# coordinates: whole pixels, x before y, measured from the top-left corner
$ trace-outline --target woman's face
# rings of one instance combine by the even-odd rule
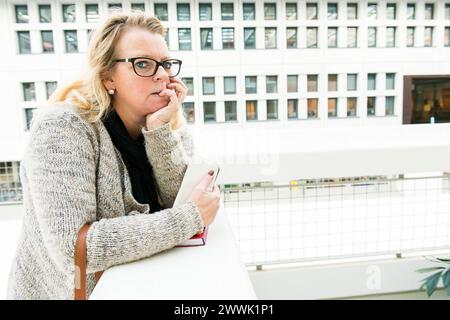
[[[122,108],[128,112],[132,112],[137,117],[143,117],[160,109],[168,105],[169,101],[166,96],[162,97],[155,93],[165,89],[170,82],[168,74],[162,67],[158,67],[157,71],[153,76],[147,77],[138,76],[133,70],[133,66],[131,62],[117,62],[114,67],[111,74],[111,79],[105,83],[108,90],[112,87],[115,91],[113,101],[115,108]],[[119,59],[139,57],[147,57],[159,61],[165,60],[171,58],[166,44],[164,39],[161,35],[138,28],[131,28],[123,31],[116,47],[114,58]]]

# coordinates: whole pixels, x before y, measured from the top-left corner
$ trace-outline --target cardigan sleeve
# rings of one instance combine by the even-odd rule
[[[188,164],[194,153],[194,144],[191,134],[186,126],[174,131],[170,128],[170,124],[168,123],[157,128],[150,130],[142,129],[145,141],[145,145],[148,159],[153,168],[155,178],[161,198],[165,207],[168,208],[172,207],[186,171]]]
[[[165,209],[153,214],[132,214],[118,213],[118,217],[96,221],[96,155],[94,146],[95,142],[81,122],[72,117],[72,119],[60,118],[41,121],[32,132],[25,162],[26,180],[31,196],[31,200],[46,249],[57,266],[64,262],[63,268],[73,267],[75,246],[77,234],[82,225],[88,222],[94,222],[89,230],[87,240],[87,269],[88,273],[104,270],[111,266],[143,258],[173,247],[201,230],[201,219],[197,207],[190,201],[176,208]]]

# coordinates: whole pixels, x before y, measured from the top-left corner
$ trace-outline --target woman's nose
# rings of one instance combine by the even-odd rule
[[[156,73],[155,72],[154,79],[155,81],[166,80],[168,83],[169,81],[169,75],[162,66],[159,66]]]

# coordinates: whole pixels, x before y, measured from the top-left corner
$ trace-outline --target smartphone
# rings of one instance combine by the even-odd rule
[[[217,167],[217,169],[214,173],[214,175],[213,179],[207,189],[208,192],[212,192],[214,190],[214,186],[216,182],[217,178],[218,175],[220,171],[220,167]]]

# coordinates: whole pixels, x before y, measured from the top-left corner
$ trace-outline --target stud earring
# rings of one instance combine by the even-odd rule
[[[111,95],[114,95],[115,92],[114,89],[110,89],[109,91],[108,89],[108,93]]]

